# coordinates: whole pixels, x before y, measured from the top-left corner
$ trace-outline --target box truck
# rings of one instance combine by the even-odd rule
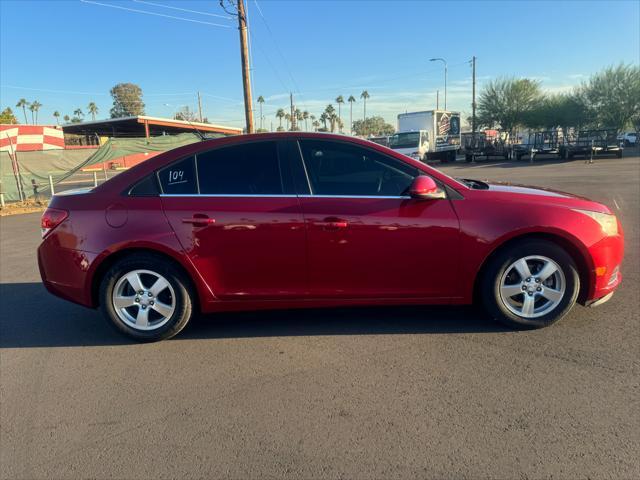
[[[424,162],[431,160],[439,159],[443,162],[455,161],[457,153],[461,145],[460,113],[440,110],[424,111],[398,114],[398,131],[389,138],[389,147],[401,153]]]

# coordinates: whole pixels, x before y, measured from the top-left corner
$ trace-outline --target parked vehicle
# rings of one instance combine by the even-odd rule
[[[620,134],[619,134],[617,138],[617,140],[627,147],[631,146],[635,146],[637,143],[637,136],[638,136],[637,132],[624,132]]]
[[[362,305],[437,304],[467,304],[478,298],[492,317],[508,325],[527,328],[547,326],[564,316],[577,301],[588,306],[607,302],[621,281],[620,266],[623,255],[623,232],[617,219],[606,206],[580,197],[544,189],[453,178],[400,153],[368,141],[338,135],[292,132],[228,137],[187,145],[154,157],[92,189],[55,195],[42,217],[43,240],[37,254],[43,283],[51,293],[88,307],[99,308],[111,324],[124,333],[143,342],[169,338],[182,330],[195,312]]]
[[[616,131],[612,129],[602,129],[598,130],[581,130],[575,138],[568,138],[560,148],[560,154],[563,159],[571,159],[578,155],[587,158],[594,156],[613,155],[621,159],[624,147],[619,142]]]
[[[389,136],[374,136],[367,139],[370,141],[376,143],[380,145],[387,146],[389,145]]]
[[[510,158],[510,148],[506,140],[509,137],[505,134],[502,134],[496,130],[485,130],[484,132],[468,133],[462,133],[461,138],[466,162],[471,162],[477,159],[501,158],[507,160]]]
[[[550,156],[549,155],[560,157],[562,147],[564,139],[561,129],[553,129],[553,130],[533,132],[529,134],[528,139],[522,143],[513,145],[512,148],[513,156],[516,160],[520,160],[527,155],[531,161],[537,156],[540,155]]]
[[[389,147],[401,153],[424,162],[437,159],[446,162],[455,161],[457,153],[461,145],[460,114],[456,112],[435,110],[398,114],[398,132],[389,138]]]

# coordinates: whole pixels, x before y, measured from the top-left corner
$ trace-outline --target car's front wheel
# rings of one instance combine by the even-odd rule
[[[104,315],[117,330],[139,341],[157,341],[173,337],[183,329],[191,318],[193,299],[190,285],[182,272],[172,264],[154,255],[140,254],[127,257],[117,262],[108,270],[101,283],[99,292],[100,298],[100,308]]]
[[[576,302],[580,286],[578,271],[572,257],[562,248],[555,243],[539,240],[529,240],[514,244],[497,253],[491,260],[482,279],[481,292],[484,305],[489,314],[497,320],[511,327],[526,328],[538,328],[548,326],[566,315]]]

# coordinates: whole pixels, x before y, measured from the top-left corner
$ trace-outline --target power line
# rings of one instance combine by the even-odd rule
[[[164,8],[198,14],[227,19],[231,20],[233,17],[216,14],[211,13],[192,10],[161,4],[140,0],[132,0],[135,2]]]
[[[142,10],[134,9],[117,5],[109,4],[102,3],[90,0],[80,0],[81,3],[84,3],[113,8],[137,13],[150,15],[173,19],[195,23],[219,27],[227,28],[231,28],[231,26],[227,25],[208,22],[180,17]]]

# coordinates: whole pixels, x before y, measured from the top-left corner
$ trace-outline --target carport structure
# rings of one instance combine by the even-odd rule
[[[165,135],[173,135],[181,133],[198,131],[204,134],[223,135],[235,135],[243,133],[241,128],[205,123],[195,122],[148,116],[133,116],[126,117],[66,124],[62,126],[64,134],[82,135],[88,138],[103,137],[147,137]]]

